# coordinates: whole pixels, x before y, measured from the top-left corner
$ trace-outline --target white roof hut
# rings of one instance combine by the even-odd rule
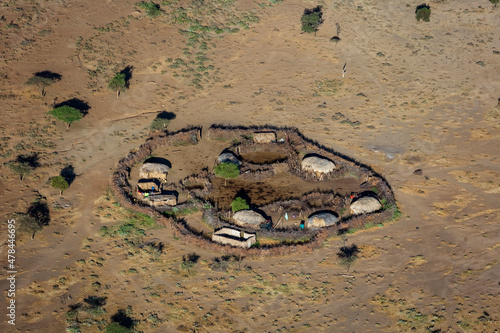
[[[238,247],[249,248],[256,242],[256,235],[252,233],[248,233],[239,230],[226,227],[224,227],[212,234],[212,241],[217,242],[223,244],[227,244]]]
[[[315,156],[311,156],[303,159],[301,163],[301,167],[303,171],[308,171],[316,173],[317,175],[330,173],[336,169],[335,163],[326,158],[322,157]]]
[[[369,196],[365,196],[358,199],[354,202],[351,204],[350,209],[351,214],[356,215],[357,215],[374,212],[382,208],[382,206],[378,199],[374,197]]]
[[[162,180],[167,178],[167,174],[170,169],[170,167],[164,164],[158,163],[144,163],[141,167],[139,171],[139,177],[142,178],[153,178],[162,179]]]
[[[338,221],[338,217],[335,214],[326,212],[323,212],[319,213],[315,213],[313,214],[307,219],[306,224],[306,228],[310,229],[311,228],[317,228],[326,227],[331,225],[335,225]]]
[[[218,164],[223,163],[230,163],[238,165],[238,166],[241,165],[241,162],[236,156],[233,152],[228,151],[221,153],[217,159]]]
[[[266,132],[256,132],[253,134],[253,138],[255,143],[265,143],[276,142],[276,133],[272,131],[268,131]]]
[[[248,226],[257,228],[261,225],[259,224],[266,222],[266,219],[260,214],[254,211],[250,210],[241,210],[234,213],[233,218],[236,224],[242,226]]]

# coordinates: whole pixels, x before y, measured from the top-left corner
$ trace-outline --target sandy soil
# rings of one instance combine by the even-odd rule
[[[130,1],[11,1],[1,3],[0,124],[0,206],[3,234],[6,242],[6,221],[16,213],[25,211],[38,193],[46,197],[51,209],[51,223],[31,240],[29,235],[17,235],[16,327],[8,324],[4,317],[0,323],[1,332],[63,332],[68,326],[68,308],[90,296],[106,297],[105,313],[78,312],[82,332],[102,331],[116,311],[131,306],[130,316],[136,320],[136,329],[146,332],[196,331],[201,332],[255,331],[262,332],[386,332],[437,329],[447,332],[492,332],[500,328],[499,274],[500,168],[498,147],[500,123],[499,96],[500,45],[498,34],[500,10],[486,0],[431,1],[431,22],[416,22],[414,14],[416,3],[389,1],[322,1],[325,21],[315,36],[300,33],[299,21],[304,9],[318,4],[308,1],[262,2],[241,1],[228,5],[215,1],[182,4],[189,17],[235,28],[230,21],[243,20],[239,32],[208,33],[192,44],[179,29],[188,29],[190,25],[171,21],[180,4],[162,5],[166,13],[151,20]],[[198,249],[175,237],[169,228],[147,231],[141,242],[155,241],[164,243],[163,254],[157,258],[117,237],[100,237],[99,229],[130,218],[130,213],[115,205],[105,192],[116,162],[147,139],[149,125],[159,111],[175,112],[169,131],[192,125],[226,124],[295,126],[306,136],[371,166],[389,181],[404,215],[396,223],[329,240],[313,253],[267,258],[244,258],[241,263],[229,262],[227,271],[214,269],[212,260],[221,255]],[[87,115],[68,129],[46,115],[55,98],[60,102],[77,97],[90,105]],[[25,153],[38,152],[41,166],[22,181],[4,164]],[[33,73],[46,70],[61,74],[62,80],[46,88],[46,96],[40,96],[40,89],[23,85]],[[126,66],[133,66],[129,89],[118,97],[106,88],[109,78]],[[69,164],[75,168],[76,178],[62,197],[47,182]],[[350,268],[350,278],[336,255],[343,243],[360,247],[360,257]],[[218,155],[221,151],[190,156],[185,169],[198,168]],[[193,268],[185,269],[182,257],[194,252],[201,257]],[[340,24],[340,43],[330,42]],[[198,73],[196,57],[207,57]],[[260,21],[241,17],[250,10]],[[2,262],[7,258],[7,246],[1,246]],[[5,278],[0,281],[1,290],[8,289]],[[343,63],[347,63],[347,75],[342,79]],[[4,290],[1,305],[9,300]],[[412,173],[422,168],[422,175]]]

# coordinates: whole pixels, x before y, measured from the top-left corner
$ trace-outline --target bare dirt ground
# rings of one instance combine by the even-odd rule
[[[0,126],[0,210],[2,214],[2,234],[6,242],[6,221],[16,213],[25,211],[38,193],[46,197],[51,209],[51,222],[31,240],[29,235],[17,234],[16,326],[9,325],[5,315],[0,323],[1,332],[63,332],[76,322],[83,333],[103,330],[117,311],[131,306],[129,316],[136,320],[135,329],[146,332],[241,332],[379,332],[440,330],[444,332],[493,332],[500,328],[499,273],[500,170],[498,145],[500,129],[499,93],[500,45],[498,35],[500,10],[485,0],[431,1],[431,22],[417,22],[414,14],[416,3],[390,1],[322,1],[325,22],[315,36],[299,33],[302,11],[319,3],[308,1],[260,2],[244,1],[215,1],[176,3],[161,3],[165,13],[151,20],[131,1],[1,1]],[[211,265],[218,254],[199,249],[174,236],[170,228],[148,230],[137,242],[155,241],[164,243],[163,254],[156,256],[117,237],[101,237],[99,229],[131,218],[131,213],[115,205],[105,191],[116,162],[147,139],[149,124],[160,110],[176,114],[168,129],[173,131],[191,125],[229,124],[295,126],[306,136],[371,166],[391,183],[403,215],[397,223],[348,235],[347,244],[356,244],[361,250],[359,259],[350,267],[350,278],[336,255],[345,240],[333,237],[315,252],[268,258],[244,258],[241,263],[231,261],[224,270]],[[91,106],[86,116],[68,129],[46,115],[55,98],[60,102],[77,97]],[[41,166],[22,181],[4,164],[29,151],[38,153]],[[47,88],[43,98],[39,89],[22,85],[33,73],[46,70],[61,74],[63,79]],[[109,78],[126,66],[133,66],[129,89],[118,97],[106,88]],[[73,165],[77,177],[62,197],[47,182],[67,165]],[[89,296],[106,297],[105,312],[79,309],[77,320],[69,315],[70,305],[81,303]],[[189,29],[196,17],[202,23],[241,31],[189,35],[178,30]],[[217,156],[221,152],[205,152],[185,162],[198,165]],[[183,264],[183,256],[193,252],[201,257],[193,267]],[[2,309],[7,303],[7,281],[2,277]],[[340,43],[330,42],[340,24]],[[6,244],[1,251],[3,266],[8,254]],[[347,63],[347,75],[342,79],[343,63]],[[412,173],[422,168],[422,176]]]

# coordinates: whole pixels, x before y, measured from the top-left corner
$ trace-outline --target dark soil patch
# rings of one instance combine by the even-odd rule
[[[287,173],[282,173],[266,179],[263,181],[247,181],[240,179],[229,180],[226,182],[221,178],[216,178],[212,179],[213,189],[210,194],[210,199],[217,204],[219,209],[231,209],[231,203],[238,193],[242,191],[251,199],[250,204],[255,207],[263,206],[278,201],[296,198],[299,198],[305,194],[315,191],[326,192],[333,192],[344,196],[353,193],[357,193],[361,191],[359,181],[355,178],[344,178],[321,182],[308,182],[294,175]]]
[[[255,164],[267,164],[280,162],[284,162],[287,158],[287,154],[274,152],[251,152],[242,154],[241,155],[244,161]]]

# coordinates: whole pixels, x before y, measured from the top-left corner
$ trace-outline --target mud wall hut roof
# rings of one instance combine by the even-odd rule
[[[235,220],[236,224],[243,225],[258,227],[261,223],[266,222],[266,219],[260,214],[252,210],[241,210],[235,213],[234,212],[233,219]]]
[[[336,167],[335,163],[326,158],[315,156],[309,156],[311,157],[307,157],[302,160],[301,165],[302,170],[306,171],[310,171],[320,173],[329,173],[336,169]]]
[[[334,225],[338,222],[338,218],[335,214],[326,212],[322,212],[318,213],[313,214],[307,219],[306,224],[308,228],[312,228],[323,227],[327,226]]]
[[[366,213],[370,213],[379,210],[382,206],[378,199],[374,197],[369,196],[365,196],[358,199],[354,202],[351,204],[350,209],[352,214],[357,215]]]
[[[144,163],[141,167],[139,171],[141,173],[167,173],[170,169],[170,167],[164,164],[156,163]]]
[[[237,158],[235,154],[232,152],[226,151],[228,152],[225,152],[221,153],[217,159],[218,163],[230,163],[238,165],[241,165],[241,161]]]

